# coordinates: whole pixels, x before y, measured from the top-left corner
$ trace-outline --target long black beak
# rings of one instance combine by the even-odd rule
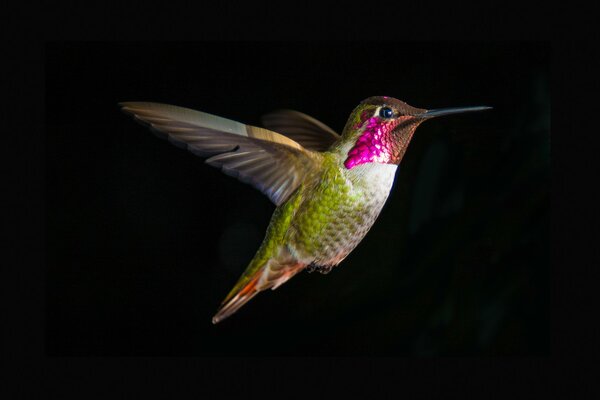
[[[425,119],[431,118],[448,115],[460,113],[479,111],[487,110],[493,108],[486,106],[478,106],[474,107],[463,107],[447,108],[431,110],[427,110],[427,111],[416,116]]]

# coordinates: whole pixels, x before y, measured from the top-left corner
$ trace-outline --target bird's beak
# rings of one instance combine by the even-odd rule
[[[445,108],[432,110],[428,110],[423,113],[416,115],[416,117],[426,119],[442,116],[460,113],[479,111],[487,110],[493,108],[486,106],[477,106],[475,107],[463,107]]]

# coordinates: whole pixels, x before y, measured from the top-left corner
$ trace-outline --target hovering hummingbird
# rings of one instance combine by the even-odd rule
[[[365,99],[352,111],[341,135],[316,119],[297,111],[281,110],[265,115],[262,120],[266,129],[247,125],[209,114],[177,106],[147,102],[120,102],[123,111],[134,115],[135,119],[150,126],[157,134],[201,157],[209,157],[205,162],[255,187],[269,197],[276,206],[264,239],[254,258],[224,300],[212,320],[215,324],[230,316],[262,290],[277,288],[304,269],[326,273],[341,262],[360,242],[374,223],[390,192],[396,172],[416,128],[424,121],[439,116],[489,109],[483,106],[429,110],[416,108],[392,97],[378,96]]]

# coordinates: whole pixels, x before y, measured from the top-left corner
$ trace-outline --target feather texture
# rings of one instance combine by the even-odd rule
[[[274,204],[280,205],[294,192],[305,176],[315,170],[320,160],[320,155],[307,149],[292,139],[267,129],[252,126],[209,114],[181,107],[151,102],[120,102],[123,111],[134,115],[135,119],[150,127],[157,133],[179,147],[186,148],[197,156],[209,157],[206,161],[209,165],[221,168],[223,172],[255,187],[269,197]]]
[[[292,110],[277,110],[263,116],[262,119],[263,125],[267,128],[285,135],[297,142],[306,148],[315,151],[326,151],[336,141],[341,137],[331,128],[314,118],[300,112]]]

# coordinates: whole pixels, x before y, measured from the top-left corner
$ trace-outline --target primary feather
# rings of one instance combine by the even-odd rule
[[[155,131],[167,135],[167,139],[176,145],[186,148],[194,154],[209,158],[205,161],[210,165],[221,168],[223,172],[252,185],[265,194],[277,205],[282,204],[296,189],[304,177],[318,166],[319,155],[290,138],[270,130],[241,123],[195,110],[164,104],[148,102],[125,102],[119,103],[123,111],[134,115],[135,119],[150,126]]]
[[[340,138],[340,135],[328,126],[312,117],[300,112],[292,110],[277,110],[263,116],[262,121],[264,126],[269,129],[281,133],[299,143],[305,148],[316,151],[326,151],[335,142]]]

